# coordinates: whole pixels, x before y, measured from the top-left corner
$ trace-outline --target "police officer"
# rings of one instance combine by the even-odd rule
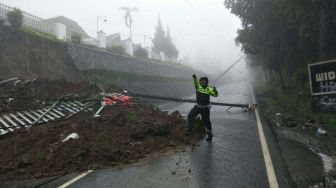
[[[194,129],[195,119],[198,114],[201,114],[202,120],[207,130],[207,137],[206,141],[207,141],[211,142],[213,136],[212,131],[212,127],[210,119],[210,96],[216,97],[218,96],[218,92],[216,88],[217,87],[212,87],[208,86],[208,82],[209,82],[207,77],[201,77],[198,82],[196,75],[194,74],[192,75],[194,83],[194,84],[196,91],[196,99],[197,103],[191,110],[188,115],[188,127],[185,131],[190,134],[191,133],[192,133]]]

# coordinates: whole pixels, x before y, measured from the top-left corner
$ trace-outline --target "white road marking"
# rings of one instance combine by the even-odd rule
[[[260,118],[258,109],[256,107],[255,112],[258,128],[259,136],[262,148],[264,159],[265,164],[270,188],[277,188],[279,187],[278,184],[274,169],[272,161],[270,155],[268,147],[264,133]],[[256,104],[256,102],[254,94],[251,83],[249,83],[253,99],[253,103]]]
[[[77,181],[87,175],[91,173],[92,172],[94,171],[92,170],[87,170],[89,171],[85,172],[74,178],[62,185],[57,188],[65,188]]]

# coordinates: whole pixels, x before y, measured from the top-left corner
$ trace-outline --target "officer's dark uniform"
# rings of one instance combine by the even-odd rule
[[[193,131],[194,127],[195,119],[198,114],[201,114],[202,120],[204,122],[205,128],[206,126],[208,136],[207,141],[211,141],[212,139],[212,127],[210,119],[210,96],[216,97],[218,96],[218,92],[215,87],[212,87],[208,86],[208,79],[209,78],[205,77],[200,78],[200,81],[205,80],[207,85],[203,86],[198,82],[198,81],[195,75],[193,75],[194,83],[196,91],[196,99],[197,103],[191,110],[188,115],[188,132]]]

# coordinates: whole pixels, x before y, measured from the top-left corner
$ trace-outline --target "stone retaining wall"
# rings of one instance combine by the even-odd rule
[[[132,57],[124,56],[116,54],[101,50],[94,49],[78,46],[72,45],[68,45],[68,52],[72,58],[77,67],[81,70],[94,69],[106,69],[124,72],[134,73],[146,75],[161,76],[165,77],[188,78],[195,72],[193,69],[185,66],[175,64],[169,65],[168,62],[166,66],[164,63],[151,62],[151,60],[143,59]]]

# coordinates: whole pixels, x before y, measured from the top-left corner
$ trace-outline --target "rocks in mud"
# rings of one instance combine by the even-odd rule
[[[327,174],[326,172],[325,182],[326,180],[326,187],[336,187],[336,180],[335,182],[336,178],[336,169],[334,169],[330,170]]]
[[[16,167],[20,169],[21,168],[23,168],[33,164],[27,155],[26,155],[22,156],[22,158],[16,163]]]
[[[319,127],[318,123],[314,120],[308,120],[308,121],[304,123],[303,128],[304,130],[305,128],[312,129],[318,129]]]
[[[276,126],[294,127],[298,126],[297,125],[296,121],[294,121],[292,117],[285,115],[280,114],[282,113],[276,113],[273,122]]]
[[[175,111],[171,113],[171,116],[179,118],[180,116],[181,118],[181,113],[180,115],[179,111]]]
[[[112,106],[104,109],[101,113],[101,118],[97,119],[92,118],[94,112],[98,110],[99,106],[93,106],[93,111],[84,111],[61,121],[52,121],[40,126],[36,126],[29,129],[21,129],[0,139],[0,151],[6,151],[1,154],[2,162],[0,165],[0,181],[15,180],[23,180],[27,179],[61,175],[69,171],[85,169],[93,169],[106,167],[118,164],[126,164],[134,162],[149,154],[159,152],[163,152],[167,149],[172,149],[178,146],[189,146],[198,141],[201,135],[196,134],[188,137],[184,135],[183,130],[187,124],[179,112],[174,112],[169,115],[165,112],[161,111],[157,108],[138,103],[127,107],[119,106]],[[73,99],[78,97],[85,98],[94,96],[99,91],[96,87],[86,83],[82,83],[74,84],[63,81],[53,81],[37,79],[37,80],[14,86],[13,84],[0,87],[0,94],[3,90],[3,96],[12,96],[16,98],[23,97],[38,97],[59,98],[69,93],[79,93],[81,96],[69,95],[63,98]],[[30,108],[41,105],[43,101],[19,100],[15,100],[10,103],[9,108]],[[78,133],[72,139],[64,143],[61,141],[72,133]]]
[[[154,124],[152,124],[148,126],[132,129],[131,137],[137,140],[145,138],[147,136],[164,136],[169,134],[170,133],[170,129],[169,125],[153,123]]]
[[[177,144],[174,140],[170,140],[169,143],[170,146],[172,147],[177,146]]]

